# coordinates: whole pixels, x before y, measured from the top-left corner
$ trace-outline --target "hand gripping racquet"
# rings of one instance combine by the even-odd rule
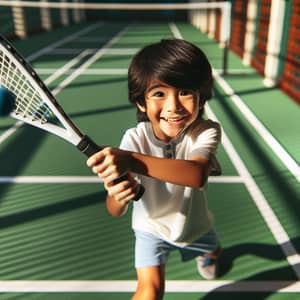
[[[83,153],[89,157],[103,148],[95,143],[86,135],[79,130],[64,111],[48,88],[39,77],[31,66],[4,37],[0,34],[0,85],[15,95],[14,103],[14,107],[9,116],[56,135],[62,138],[68,142],[74,145]],[[140,185],[139,193],[134,200],[138,200],[144,193],[144,187]],[[127,178],[127,175],[118,178],[117,183]]]

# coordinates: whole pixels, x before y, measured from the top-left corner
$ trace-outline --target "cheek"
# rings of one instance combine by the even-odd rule
[[[162,110],[162,108],[160,104],[156,102],[149,102],[148,104],[147,102],[147,107],[146,111],[148,115],[154,115],[152,116],[159,114]]]
[[[189,103],[190,104],[186,106],[186,109],[189,111],[191,115],[196,115],[194,114],[198,115],[198,113],[201,107],[201,105],[200,105],[198,100],[194,100],[196,101],[192,101]]]

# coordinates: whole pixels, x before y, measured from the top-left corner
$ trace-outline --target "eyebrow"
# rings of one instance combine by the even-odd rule
[[[165,88],[166,86],[161,84],[158,84],[154,85],[150,87],[145,91],[148,92],[149,92],[153,90],[153,89],[160,88]]]

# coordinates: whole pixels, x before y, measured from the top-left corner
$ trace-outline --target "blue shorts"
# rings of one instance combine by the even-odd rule
[[[153,234],[141,231],[135,231],[136,242],[135,243],[135,266],[136,268],[152,266],[156,266],[166,264],[169,253],[173,250],[179,250],[181,255],[182,261],[186,261],[202,255],[208,253],[213,252],[219,245],[219,240],[216,233],[214,229],[213,229],[192,243],[185,246],[180,246],[168,243],[164,240],[157,237]]]

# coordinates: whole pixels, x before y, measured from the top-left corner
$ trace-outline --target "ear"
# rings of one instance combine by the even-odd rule
[[[146,111],[146,107],[138,102],[136,102],[136,104],[138,108],[140,111],[145,113]]]

